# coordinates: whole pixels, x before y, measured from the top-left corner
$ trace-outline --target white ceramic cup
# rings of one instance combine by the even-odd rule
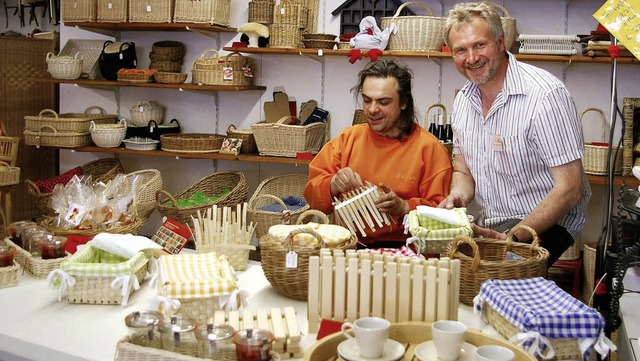
[[[475,352],[475,361],[512,361],[515,359],[515,355],[513,351],[505,347],[496,345],[484,345],[477,348]]]
[[[462,346],[465,341],[467,330],[467,326],[461,322],[449,320],[440,320],[432,323],[432,337],[436,350],[437,355],[439,360],[448,361],[457,360],[460,356]]]
[[[358,319],[352,323],[348,322],[343,323],[341,330],[348,339],[355,338],[347,331],[352,328],[360,353],[363,358],[380,358],[383,354],[385,343],[389,336],[390,322],[384,318],[374,317],[366,317]]]

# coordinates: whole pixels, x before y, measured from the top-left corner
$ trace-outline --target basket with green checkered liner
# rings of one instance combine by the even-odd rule
[[[125,306],[131,293],[139,288],[147,272],[147,267],[151,254],[146,251],[140,251],[130,258],[123,257],[92,246],[90,242],[60,264],[60,268],[51,272],[48,277],[49,285],[60,290],[58,300],[61,301],[66,290],[67,301],[71,303],[117,305],[121,304]]]
[[[405,227],[412,236],[406,240],[409,243],[413,243],[418,254],[438,254],[442,256],[446,255],[446,250],[449,242],[459,235],[465,235],[470,236],[473,234],[469,220],[465,208],[444,209],[425,206],[417,206],[415,210],[410,211],[405,221]]]

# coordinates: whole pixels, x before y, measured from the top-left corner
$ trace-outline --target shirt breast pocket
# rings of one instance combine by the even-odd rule
[[[516,136],[503,136],[501,139],[501,144],[493,144],[493,162],[496,172],[510,176],[522,175],[525,171],[526,157],[524,150],[523,140]]]

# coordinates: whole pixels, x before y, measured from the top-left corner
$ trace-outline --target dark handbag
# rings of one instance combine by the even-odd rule
[[[133,42],[115,42],[108,40],[103,45],[103,49],[98,59],[99,67],[102,77],[107,80],[117,80],[117,71],[123,68],[134,69],[137,65],[137,59],[135,45]]]
[[[180,133],[180,126],[177,119],[173,118],[168,124],[163,124],[159,125],[153,120],[149,121],[148,129],[149,131],[149,137],[155,140],[160,140],[161,135],[165,134],[176,133]]]

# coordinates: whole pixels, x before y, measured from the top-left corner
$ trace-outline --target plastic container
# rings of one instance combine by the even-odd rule
[[[234,334],[233,339],[236,349],[237,361],[269,361],[272,344],[274,339],[273,335],[270,331],[256,328],[240,330]]]
[[[195,334],[198,344],[199,356],[217,360],[227,360],[235,358],[236,348],[232,338],[235,331],[230,325],[219,325],[211,323],[199,325],[195,330]]]
[[[129,314],[125,318],[125,324],[130,330],[130,342],[142,346],[146,346],[153,345],[158,340],[160,336],[158,333],[158,326],[164,318],[160,312],[146,310],[148,311],[136,311]]]
[[[187,317],[173,315],[173,316],[165,318],[159,323],[159,330],[161,334],[161,348],[165,350],[176,352],[180,352],[181,349],[191,349],[196,347],[196,341],[194,332],[197,322],[195,319]]]

